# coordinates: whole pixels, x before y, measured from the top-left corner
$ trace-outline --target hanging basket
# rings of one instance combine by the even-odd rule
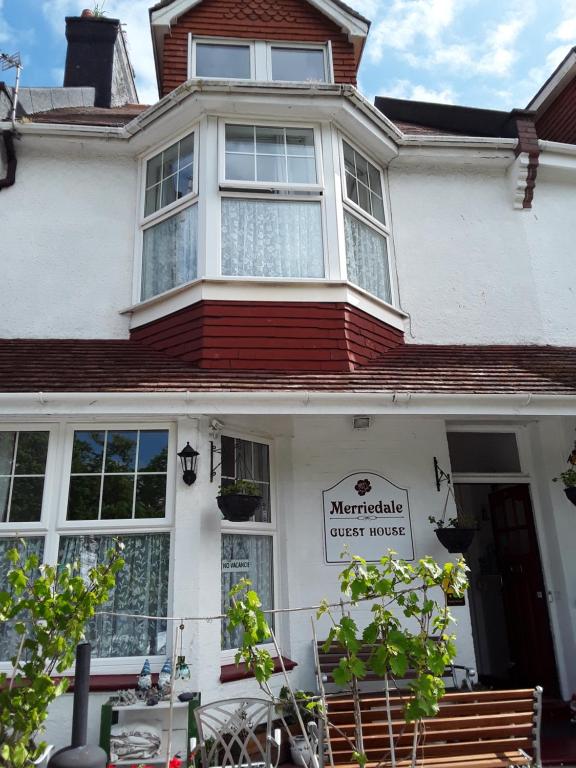
[[[435,529],[436,536],[442,545],[451,553],[462,553],[467,552],[473,540],[476,530],[475,528],[465,528],[446,527]]]
[[[566,495],[569,500],[572,504],[576,505],[576,486],[569,486],[564,488],[565,495]]]
[[[217,495],[217,504],[225,519],[234,522],[244,522],[250,520],[257,512],[262,502],[262,496],[257,495],[235,494]]]

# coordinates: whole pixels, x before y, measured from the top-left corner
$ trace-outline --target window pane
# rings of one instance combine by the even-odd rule
[[[269,156],[257,156],[257,181],[286,182],[286,161],[284,156],[279,157]]]
[[[463,432],[449,432],[447,435],[452,471],[459,473],[517,473],[521,472],[519,453],[515,433],[485,433]]]
[[[272,79],[276,81],[309,81],[326,82],[324,51],[320,49],[286,48],[273,47],[271,52],[272,58]]]
[[[232,180],[251,181],[255,181],[255,159],[254,155],[231,154],[226,153],[226,167],[225,171],[226,179]]]
[[[134,483],[135,479],[134,475],[124,476],[104,475],[104,481],[102,499],[101,519],[129,519],[133,517],[134,487]]]
[[[347,142],[343,141],[343,148],[346,182],[347,198],[358,205],[369,214],[373,216],[381,222],[385,224],[384,210],[382,196],[381,172],[365,158],[353,149]]]
[[[271,518],[270,507],[270,486],[269,447],[265,444],[241,439],[222,436],[221,441],[221,485],[228,485],[238,480],[246,480],[255,482],[258,488],[258,495],[262,495],[262,502],[254,517],[254,522],[270,522]]]
[[[166,472],[167,468],[168,430],[147,430],[140,433],[139,447],[138,468],[138,472]]]
[[[197,206],[193,205],[158,224],[148,228],[144,232],[142,275],[142,299],[146,299],[193,280],[197,277]]]
[[[0,591],[5,590],[8,586],[7,578],[8,572],[11,566],[8,566],[6,559],[7,552],[14,547],[19,548],[22,558],[26,558],[33,554],[36,554],[41,564],[43,558],[44,540],[42,537],[26,537],[23,544],[13,538],[0,538]],[[12,656],[16,655],[22,637],[14,631],[12,627],[12,622],[4,621],[0,621],[0,661],[9,661]],[[25,618],[24,614],[20,618]]]
[[[229,606],[228,595],[231,588],[243,578],[248,578],[252,583],[252,588],[260,595],[263,610],[272,609],[274,592],[273,573],[272,536],[255,536],[240,534],[222,534],[221,552],[222,574],[221,599],[222,611],[224,614]],[[222,621],[222,649],[236,648],[241,643],[242,629],[231,630],[226,621]],[[270,626],[274,624],[272,614],[267,616]]]
[[[286,128],[287,154],[291,155],[311,157],[315,157],[314,138],[314,133],[312,129],[304,129]]]
[[[372,211],[372,215],[378,220],[383,223],[385,223],[385,216],[384,211],[383,200],[379,197],[372,193],[371,195]]]
[[[11,483],[11,477],[4,477],[0,476],[0,522],[6,522],[8,514],[8,506]]]
[[[196,77],[205,77],[238,78],[247,79],[251,78],[250,57],[250,47],[242,45],[225,45],[196,43]]]
[[[72,473],[79,473],[100,472],[102,467],[105,433],[104,431],[96,431],[92,432],[84,431],[75,431],[74,436],[72,463]]]
[[[110,430],[107,437],[105,472],[130,472],[135,470],[135,463],[137,439],[137,431],[116,431]]]
[[[256,127],[256,152],[259,154],[275,154],[284,155],[285,139],[283,128]]]
[[[222,203],[222,274],[276,277],[324,277],[324,265],[320,202],[284,202],[223,198]]]
[[[348,279],[360,287],[386,301],[391,303],[391,292],[386,239],[372,228],[362,223],[355,216],[345,213],[345,233]]]
[[[160,518],[165,516],[166,496],[166,475],[146,475],[138,477],[136,491],[136,497],[135,516],[137,519],[146,518]]]
[[[255,151],[255,130],[253,126],[237,125],[226,125],[226,152],[235,152],[248,153],[253,155]]]
[[[310,158],[288,157],[288,181],[292,183],[314,183],[316,180],[316,170],[314,158]]]
[[[138,535],[121,535],[125,547],[123,554],[125,565],[116,578],[116,585],[103,609],[119,613],[132,613],[159,616],[167,616],[170,535],[166,533]],[[88,623],[87,638],[92,644],[93,657],[110,657],[166,655],[166,622],[106,615],[100,614]],[[64,564],[94,558],[96,562],[102,562],[113,542],[110,536],[65,536],[60,538],[59,563]]]
[[[193,192],[194,133],[192,133],[172,145],[152,158],[147,162],[146,177],[145,210],[143,215],[148,216],[156,211]]]
[[[70,478],[70,484],[67,515],[67,520],[94,520],[98,519],[98,515],[100,503],[101,475],[94,476],[74,476]]]
[[[12,431],[8,431],[4,432],[0,432],[0,475],[10,475],[12,472],[12,466],[14,458],[14,453],[17,433]]]
[[[10,514],[9,518],[11,522],[38,522],[41,518],[42,503],[44,483],[44,477],[14,477],[12,491]]]

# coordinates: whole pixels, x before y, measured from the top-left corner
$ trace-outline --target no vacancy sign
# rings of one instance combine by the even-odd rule
[[[323,503],[325,562],[341,564],[343,551],[360,556],[370,562],[376,562],[391,549],[405,560],[414,560],[414,554],[408,493],[406,489],[401,488],[382,476],[371,472],[359,472],[347,476],[330,488],[323,491]]]

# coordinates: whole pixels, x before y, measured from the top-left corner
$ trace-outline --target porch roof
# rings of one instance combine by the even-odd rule
[[[517,392],[552,395],[576,395],[576,347],[530,346],[470,346],[405,344],[350,372],[248,371],[201,369],[130,340],[0,339],[0,393],[60,392],[275,392],[308,391],[345,393],[398,392],[457,394],[513,394]]]

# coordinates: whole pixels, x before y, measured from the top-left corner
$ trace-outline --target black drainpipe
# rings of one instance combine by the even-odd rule
[[[0,179],[0,191],[5,188],[12,186],[15,182],[16,176],[17,159],[14,144],[13,132],[8,130],[2,130],[2,136],[5,148],[6,164],[6,173],[5,177]]]

